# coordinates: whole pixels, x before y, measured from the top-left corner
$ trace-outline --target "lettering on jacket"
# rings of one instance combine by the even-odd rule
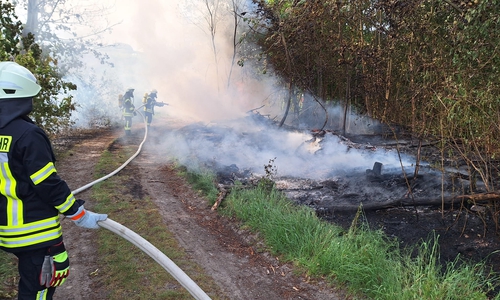
[[[10,150],[12,140],[12,136],[10,136],[0,135],[0,152],[9,152]]]

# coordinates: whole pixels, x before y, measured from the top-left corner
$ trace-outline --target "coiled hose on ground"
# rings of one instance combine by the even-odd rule
[[[109,230],[127,240],[136,246],[151,257],[172,275],[195,299],[206,300],[211,299],[196,283],[171,260],[166,255],[145,239],[128,228],[119,223],[114,221],[108,217],[107,219],[98,223],[101,227]],[[120,171],[134,159],[140,153],[147,138],[148,130],[147,126],[145,126],[145,135],[135,154],[131,156],[128,160],[113,172],[73,191],[74,196],[75,195],[99,182],[106,180]],[[144,106],[140,106],[137,110],[144,120],[144,124],[146,124],[145,116],[138,110]]]

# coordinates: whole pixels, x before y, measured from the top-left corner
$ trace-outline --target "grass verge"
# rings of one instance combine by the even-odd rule
[[[137,183],[139,173],[130,165],[114,176],[94,186],[92,192],[92,196],[96,211],[111,215],[115,221],[122,224],[143,237],[165,254],[208,294],[215,300],[220,293],[212,278],[205,276],[202,268],[195,264],[178,244],[175,238],[165,225],[156,205],[143,193],[139,191],[140,187]],[[164,269],[150,257],[121,237],[105,230],[99,230],[99,259],[103,268],[99,273],[109,292],[107,299],[127,299],[133,294],[135,299],[192,299],[191,295]],[[118,161],[116,157],[129,157],[136,148],[125,148],[118,148],[119,153],[104,152],[99,163],[96,168],[96,179],[112,172],[124,162]]]
[[[12,299],[17,296],[17,287],[19,278],[18,276],[16,259],[14,255],[0,250],[0,279],[1,277],[0,286],[0,299]]]
[[[370,230],[363,220],[361,208],[348,231],[338,226],[319,219],[310,208],[293,204],[280,192],[264,186],[249,189],[236,186],[225,200],[220,209],[221,213],[235,217],[252,230],[259,233],[272,254],[281,256],[284,261],[292,262],[310,276],[329,279],[333,283],[347,285],[352,294],[371,299],[392,299],[396,300],[413,299],[500,299],[494,292],[499,288],[498,276],[490,273],[484,263],[471,264],[458,258],[443,268],[439,263],[439,251],[438,236],[430,236],[427,241],[423,241],[413,249],[400,249],[398,241],[387,237],[382,231]],[[210,175],[189,175],[189,179],[198,186],[206,186],[206,182],[214,182]],[[212,195],[213,189],[209,187],[205,192]]]

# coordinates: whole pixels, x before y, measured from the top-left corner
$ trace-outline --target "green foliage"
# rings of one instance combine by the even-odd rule
[[[22,24],[17,18],[14,12],[15,7],[9,2],[4,1],[0,1],[0,61],[10,60],[8,59],[13,55],[17,55],[19,52],[17,45],[20,41],[19,33],[22,29]]]
[[[58,70],[58,62],[52,58],[43,54],[39,45],[35,43],[35,37],[31,34],[22,37],[22,27],[15,14],[13,6],[8,3],[0,2],[2,13],[0,21],[3,26],[1,30],[0,57],[3,60],[13,60],[29,69],[36,77],[39,84],[42,88],[40,92],[34,99],[34,108],[31,114],[32,119],[50,135],[55,134],[71,125],[70,117],[72,112],[76,109],[76,105],[73,100],[71,95],[66,94],[72,90],[76,90],[76,85],[62,80],[62,75]]]
[[[274,176],[276,176],[277,172],[276,166],[274,165],[274,161],[276,158],[272,159],[270,159],[268,164],[264,166],[265,176],[259,180],[258,184],[259,188],[263,190],[264,191],[271,192],[274,188],[275,187]]]

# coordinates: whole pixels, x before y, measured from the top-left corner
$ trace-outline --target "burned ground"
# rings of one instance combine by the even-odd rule
[[[500,254],[496,251],[500,246],[498,215],[494,205],[485,203],[475,205],[463,197],[475,193],[485,193],[486,190],[479,180],[472,185],[462,167],[452,167],[449,162],[444,173],[432,167],[440,161],[440,152],[432,143],[428,143],[419,148],[417,143],[406,139],[402,135],[397,141],[385,136],[366,136],[362,135],[345,137],[339,135],[338,141],[346,146],[346,151],[353,149],[369,152],[380,150],[398,152],[407,157],[416,158],[419,153],[422,160],[417,170],[415,164],[386,167],[382,161],[374,161],[372,165],[333,172],[326,164],[317,166],[315,170],[308,170],[309,174],[316,172],[323,175],[321,179],[311,177],[289,176],[282,176],[278,174],[262,174],[258,175],[236,164],[220,164],[211,161],[210,166],[217,170],[219,182],[227,187],[233,182],[238,181],[248,184],[254,184],[258,179],[252,177],[272,176],[277,188],[286,194],[289,199],[297,204],[311,207],[323,219],[348,229],[356,215],[358,208],[363,207],[363,220],[371,229],[384,231],[388,237],[397,238],[402,247],[413,247],[424,241],[428,241],[437,236],[440,248],[440,258],[443,265],[458,258],[473,262],[487,262],[496,272],[500,272]],[[224,139],[219,135],[227,133],[225,129],[209,127],[199,123],[182,129],[185,135],[188,131],[199,139],[206,138],[216,144]],[[311,138],[308,143],[317,143],[318,132],[311,131]],[[323,131],[319,137],[323,138],[329,135],[337,135],[332,131]],[[321,147],[312,156],[321,151]],[[247,139],[252,134],[246,134]]]
[[[132,164],[136,180],[130,194],[155,198],[169,230],[175,233],[179,242],[221,287],[226,295],[220,295],[220,299],[347,299],[344,293],[327,288],[325,283],[294,275],[294,266],[281,262],[267,253],[259,250],[259,241],[253,233],[241,229],[237,221],[221,217],[211,210],[207,203],[178,176],[172,164],[164,163],[161,157],[165,154],[147,144],[144,151]],[[452,260],[458,255],[477,262],[486,259],[496,271],[500,271],[500,259],[495,252],[500,245],[492,213],[471,210],[470,206],[458,206],[443,210],[437,205],[395,206],[390,208],[365,210],[364,217],[371,229],[381,229],[390,237],[398,238],[403,246],[412,246],[433,233],[439,235],[442,262]],[[347,229],[354,219],[355,211],[338,209],[342,204],[355,206],[373,201],[385,202],[388,198],[379,193],[361,190],[371,185],[378,185],[379,191],[389,190],[394,199],[406,199],[405,179],[385,168],[373,178],[373,164],[349,174],[339,174],[323,180],[292,177],[274,177],[276,187],[284,192],[299,205],[306,205],[314,209],[320,217]],[[132,140],[121,140],[121,131],[105,130],[87,132],[83,131],[68,138],[55,140],[55,148],[64,148],[73,145],[68,156],[62,158],[57,164],[58,171],[73,189],[92,181],[93,169],[104,149],[113,152],[128,142],[139,145],[144,134],[139,127]],[[72,274],[65,285],[58,290],[56,299],[106,299],[108,292],[99,279],[99,269],[94,237],[91,230],[83,230],[64,221],[63,226],[72,265]],[[218,166],[219,178],[226,186],[237,180],[251,185],[257,175],[234,164],[217,164],[212,161],[211,166]],[[169,121],[169,131],[178,131],[174,127],[191,138],[200,138],[206,135],[214,142],[227,130],[213,130],[201,124],[184,127]],[[421,198],[439,197],[439,185],[435,185],[434,172],[423,170],[417,179],[420,185],[414,196]],[[345,141],[352,147],[361,147],[368,152],[379,146],[372,140],[355,140],[351,137]],[[149,141],[153,144],[165,143],[162,130],[152,130]],[[90,198],[87,190],[77,197]],[[92,201],[85,205],[92,209]],[[190,132],[194,128],[197,134]]]

